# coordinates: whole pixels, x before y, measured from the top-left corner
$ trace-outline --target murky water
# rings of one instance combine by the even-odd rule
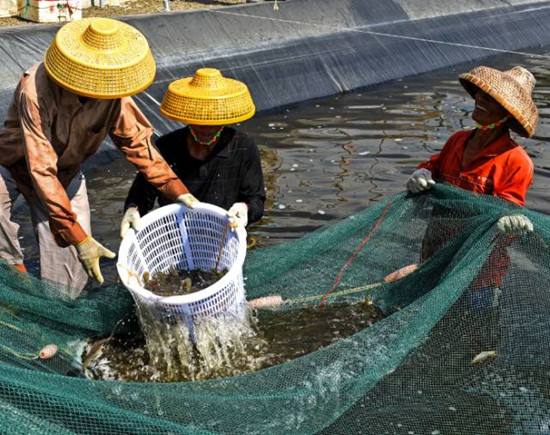
[[[323,307],[315,306],[281,311],[259,310],[240,322],[233,319],[214,319],[195,327],[196,343],[192,345],[185,325],[177,325],[173,328],[157,326],[157,333],[161,339],[145,339],[139,333],[136,319],[129,335],[91,341],[82,357],[86,376],[93,379],[144,381],[166,381],[200,380],[231,376],[270,367],[301,356],[353,334],[371,325],[383,317],[382,313],[372,304],[360,302],[351,304],[334,302]]]
[[[302,236],[320,226],[337,221],[366,207],[383,197],[403,190],[406,180],[417,164],[439,150],[454,131],[474,125],[469,117],[474,103],[458,83],[457,76],[475,65],[462,65],[455,67],[388,83],[351,93],[304,103],[257,116],[239,127],[254,137],[261,147],[268,195],[264,220],[248,229],[250,234],[257,239],[260,246]],[[544,146],[550,137],[550,47],[536,51],[549,57],[545,59],[514,55],[501,56],[485,60],[484,64],[503,69],[520,64],[531,70],[538,80],[535,90],[535,99],[540,111],[540,121],[536,136],[531,139],[518,139],[526,147],[535,164],[535,179],[528,196],[527,207],[549,214],[550,156]],[[86,170],[95,236],[112,249],[117,250],[119,225],[124,199],[136,171],[120,157],[113,159],[104,154],[100,165]],[[299,326],[301,317],[279,312],[276,317],[262,319],[263,313],[259,319],[260,337],[272,337],[267,366],[314,350],[312,342],[329,343],[321,337],[331,329],[319,325],[323,315],[315,311],[304,315],[314,332],[310,339],[292,343],[279,332],[286,329],[290,331]],[[364,326],[343,308],[332,313],[331,322],[340,323],[332,339]],[[37,249],[33,247],[29,220],[22,208],[18,213],[23,223],[23,243],[32,268],[36,269]],[[102,267],[108,283],[117,280],[113,262],[104,262]],[[138,370],[129,378],[140,379],[151,374]]]

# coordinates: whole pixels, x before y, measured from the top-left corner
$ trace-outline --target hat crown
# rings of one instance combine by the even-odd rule
[[[121,38],[117,37],[120,30],[120,24],[114,20],[103,18],[95,18],[89,25],[83,33],[82,38],[85,43],[92,48],[103,50],[111,50],[116,48],[120,44]]]
[[[532,94],[534,87],[536,83],[536,80],[532,73],[525,68],[520,66],[514,66],[516,67],[504,72],[513,78],[522,88],[530,94]]]
[[[190,84],[193,87],[215,90],[213,89],[221,89],[225,86],[222,74],[218,69],[212,68],[201,68],[196,71]]]

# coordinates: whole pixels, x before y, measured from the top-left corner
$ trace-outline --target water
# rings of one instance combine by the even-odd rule
[[[249,234],[256,239],[259,247],[299,237],[321,226],[335,222],[366,207],[387,195],[403,191],[406,180],[417,164],[439,150],[453,132],[474,125],[469,117],[474,103],[458,83],[457,76],[475,65],[462,65],[393,82],[351,93],[309,102],[257,116],[240,127],[256,139],[261,148],[268,194],[265,215],[261,222],[249,228]],[[536,136],[531,139],[519,139],[535,163],[535,178],[527,199],[527,207],[549,214],[550,204],[546,197],[550,187],[550,157],[545,148],[550,132],[550,70],[548,60],[515,55],[493,57],[482,63],[502,69],[519,64],[531,70],[538,80],[534,96],[540,111],[540,120]],[[312,343],[329,344],[330,340],[322,339],[327,330],[321,311],[312,311],[303,315],[311,329],[310,340],[292,342],[290,333],[285,339],[280,322],[291,332],[303,326],[300,315],[260,313],[253,335],[261,341],[261,353],[248,349],[243,353],[253,358],[236,370],[241,372],[278,363],[314,350]],[[118,233],[124,199],[136,171],[121,158],[117,158],[86,170],[95,237],[112,249],[118,248]],[[350,307],[336,307],[331,314],[330,324],[339,324],[333,340],[366,326],[360,318],[349,314]],[[31,243],[32,233],[26,210],[22,209],[17,213],[23,220],[22,241],[32,268],[36,269],[37,252]],[[152,375],[148,371],[124,366],[117,369],[119,374],[132,372],[128,379],[149,379]],[[102,266],[107,282],[117,281],[114,263],[105,261]],[[142,345],[137,343],[133,348],[139,354],[135,359],[147,366]],[[229,374],[214,371],[203,377],[213,377]],[[550,46],[536,52],[550,56]],[[194,373],[189,378],[204,376]]]
[[[304,355],[368,327],[383,317],[382,313],[372,304],[362,302],[356,303],[333,303],[321,308],[317,305],[281,311],[261,310],[253,313],[249,311],[242,321],[232,318],[211,319],[195,326],[196,344],[191,344],[187,327],[183,324],[150,326],[145,328],[150,334],[146,340],[139,333],[139,328],[135,319],[133,332],[106,340],[91,341],[82,357],[86,376],[93,379],[137,381],[176,381],[201,380],[232,376],[273,366]]]

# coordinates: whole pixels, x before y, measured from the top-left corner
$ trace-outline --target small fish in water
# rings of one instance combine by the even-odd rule
[[[43,360],[47,360],[53,357],[57,353],[58,349],[57,345],[53,344],[48,344],[41,349],[39,353],[39,359]]]
[[[142,278],[144,285],[145,285],[149,282],[150,278],[150,276],[149,272],[144,272]]]
[[[186,278],[182,280],[180,287],[181,291],[185,293],[187,293],[191,292],[192,286],[192,280],[188,277],[186,277]]]
[[[99,354],[103,352],[103,348],[106,343],[113,337],[111,336],[108,337],[89,344],[89,348],[87,349],[86,354],[83,359],[82,364],[83,367],[88,367],[91,361],[96,360]]]
[[[479,365],[489,360],[495,359],[497,355],[496,351],[483,351],[478,354],[472,359],[471,364]]]

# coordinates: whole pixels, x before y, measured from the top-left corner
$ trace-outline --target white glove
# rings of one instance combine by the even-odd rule
[[[229,224],[232,229],[238,228],[237,226],[241,225],[245,228],[248,222],[248,207],[246,203],[242,202],[237,202],[232,205],[228,212],[229,220]]]
[[[425,168],[421,168],[414,171],[410,178],[408,180],[406,184],[407,190],[412,193],[418,193],[429,189],[436,183],[432,178],[431,171]]]
[[[120,237],[123,239],[129,228],[133,228],[135,231],[139,231],[140,227],[140,215],[137,207],[129,207],[126,211],[122,219],[120,227]]]
[[[522,215],[511,215],[507,216],[504,216],[499,219],[497,225],[498,230],[506,234],[515,235],[519,235],[528,232],[532,232],[534,228],[532,223],[526,216]]]
[[[190,193],[186,193],[179,196],[178,196],[176,201],[182,203],[187,207],[192,209],[193,207],[199,203],[199,200]]]
[[[106,248],[89,235],[88,237],[81,242],[75,245],[79,258],[89,276],[97,280],[101,285],[104,281],[99,265],[99,259],[102,257],[106,257],[112,259],[116,257],[115,253]]]

